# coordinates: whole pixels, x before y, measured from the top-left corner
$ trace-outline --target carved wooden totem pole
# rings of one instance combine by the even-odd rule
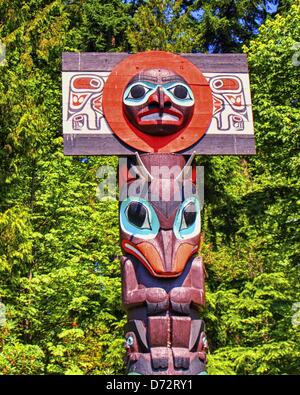
[[[122,272],[123,304],[128,316],[128,322],[125,328],[125,340],[127,373],[132,374],[163,375],[190,375],[205,374],[207,343],[201,312],[205,302],[204,269],[201,257],[196,255],[199,248],[201,225],[201,205],[194,161],[195,154],[255,154],[255,148],[247,62],[244,55],[176,55],[159,51],[152,51],[133,55],[121,54],[88,53],[82,54],[65,53],[63,59],[63,108],[65,155],[117,155],[121,157],[119,166],[120,216],[120,237],[124,255],[121,260]]]

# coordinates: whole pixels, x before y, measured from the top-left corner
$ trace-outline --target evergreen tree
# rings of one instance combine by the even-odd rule
[[[287,14],[268,21],[261,27],[258,37],[245,49],[248,54],[250,64],[257,148],[257,155],[247,159],[217,158],[209,162],[206,172],[207,178],[205,220],[206,242],[204,248],[205,260],[209,274],[208,285],[210,290],[207,311],[207,323],[212,353],[210,360],[211,373],[264,374],[299,374],[300,350],[300,326],[295,317],[299,299],[299,159],[299,86],[300,68],[295,65],[295,43],[300,42],[300,2],[296,1]]]
[[[175,52],[240,52],[242,45],[250,40],[258,31],[259,26],[265,21],[267,17],[275,15],[278,8],[283,12],[289,9],[292,2],[288,0],[257,0],[253,1],[237,0],[217,0],[211,1],[169,0],[155,1],[146,0],[136,2],[129,1],[134,12],[132,23],[129,30],[128,39],[134,52],[151,49],[169,50]]]
[[[201,47],[201,38],[197,33],[197,31],[191,19],[191,14],[190,10],[183,11],[183,0],[154,0],[152,1],[146,1],[145,4],[140,6],[134,15],[128,29],[128,41],[134,53],[135,52],[151,50],[164,50],[174,52],[190,52],[197,48]]]
[[[73,47],[81,51],[121,51],[127,50],[127,45],[125,31],[129,22],[129,12],[130,6],[119,0],[75,0],[70,4],[69,13],[73,28],[71,32],[72,36],[72,41],[70,41]]]
[[[66,5],[61,1],[34,1],[30,3],[19,0],[8,4],[5,0],[0,3],[0,14],[5,16],[8,22],[1,26],[1,40],[6,46],[6,63],[1,66],[0,85],[2,90],[0,121],[1,125],[0,138],[1,171],[0,180],[0,297],[6,308],[6,324],[0,328],[0,371],[4,374],[35,374],[46,373],[73,374],[96,374],[114,371],[123,368],[122,359],[123,346],[122,331],[124,313],[121,308],[119,263],[115,256],[120,253],[118,243],[118,211],[116,202],[108,203],[99,202],[96,198],[97,177],[95,172],[101,163],[116,165],[115,159],[92,158],[88,161],[64,156],[61,132],[61,53],[65,50],[76,50],[73,39],[83,26],[74,21],[72,12],[77,4]],[[104,28],[103,36],[110,36]]]
[[[203,43],[203,50],[217,52],[240,52],[242,44],[248,41],[257,33],[259,27],[265,20],[269,14],[274,15],[280,0],[256,0],[252,1],[242,0],[223,0],[207,1],[197,0],[195,1],[185,1],[186,6],[191,8],[193,11],[192,15]]]
[[[123,373],[123,337],[124,313],[121,307],[121,284],[118,257],[120,250],[118,240],[118,210],[116,202],[99,202],[96,197],[97,180],[96,171],[101,164],[117,165],[117,158],[73,158],[64,156],[61,129],[61,52],[66,51],[91,50],[102,51],[160,49],[182,52],[197,50],[236,50],[243,40],[247,41],[257,28],[249,11],[249,33],[233,37],[232,43],[228,32],[238,28],[236,22],[242,14],[234,13],[232,22],[224,5],[232,3],[245,10],[263,2],[197,2],[164,0],[160,2],[123,1],[0,0],[0,40],[6,47],[6,61],[0,65],[0,87],[1,91],[0,124],[0,300],[5,306],[5,324],[0,311],[0,374],[90,374]],[[198,158],[199,164],[205,165],[205,201],[202,251],[207,271],[208,304],[205,312],[210,346],[209,367],[210,374],[292,374],[299,373],[299,276],[299,154],[299,78],[300,2],[280,1],[278,17],[267,19],[257,36],[245,49],[249,56],[258,152],[256,156],[249,158],[230,157]],[[218,28],[201,22],[205,14]],[[221,13],[216,17],[216,7],[220,7]]]

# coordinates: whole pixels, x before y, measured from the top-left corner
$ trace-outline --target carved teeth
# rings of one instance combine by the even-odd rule
[[[167,113],[163,113],[161,114],[156,112],[142,117],[141,118],[142,121],[158,121],[156,120],[165,121],[178,121],[179,119],[179,117]]]

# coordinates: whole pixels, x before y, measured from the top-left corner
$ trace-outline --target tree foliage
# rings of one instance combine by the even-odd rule
[[[205,231],[206,237],[205,250],[207,269],[209,273],[208,285],[210,290],[207,311],[207,327],[213,329],[209,337],[212,341],[212,350],[216,350],[211,357],[211,368],[226,373],[233,371],[239,374],[299,374],[300,347],[299,326],[293,325],[293,305],[299,301],[299,143],[299,83],[300,69],[293,64],[295,45],[300,39],[300,5],[299,0],[286,15],[277,15],[274,20],[268,20],[260,29],[260,34],[245,49],[249,56],[256,136],[257,155],[248,159],[217,158],[210,160],[206,169],[207,185],[207,206],[205,210]],[[226,369],[221,365],[224,359],[231,362]]]
[[[102,374],[123,372],[123,343],[122,330],[125,320],[121,304],[117,202],[101,202],[96,199],[97,168],[103,164],[117,166],[117,158],[93,157],[85,158],[64,156],[61,132],[61,52],[66,51],[106,51],[158,49],[182,52],[212,49],[218,51],[235,50],[245,42],[250,64],[258,155],[250,158],[229,157],[199,158],[199,163],[205,166],[205,201],[202,250],[207,270],[207,307],[205,315],[211,352],[209,356],[210,374],[299,374],[299,326],[294,318],[300,300],[299,291],[299,67],[294,66],[300,40],[300,0],[280,2],[277,17],[262,15],[261,19],[267,19],[256,35],[254,21],[262,10],[259,2],[130,1],[100,1],[0,0],[0,41],[6,45],[6,60],[0,67],[0,167],[0,300],[5,306],[6,323],[0,322],[0,374]],[[226,11],[232,2],[235,6],[232,20]],[[250,22],[245,26],[237,21],[245,14]],[[231,32],[248,27],[248,32],[239,36]]]
[[[279,8],[283,14],[289,9],[292,3],[290,0],[257,0],[253,1],[243,0],[215,0],[211,1],[191,0],[146,0],[142,1],[128,1],[134,11],[128,34],[128,41],[134,51],[153,49],[159,49],[170,50],[174,52],[240,52],[242,45],[249,41],[258,31],[259,26],[269,17],[273,16]]]
[[[197,29],[192,20],[191,9],[190,7],[183,12],[183,0],[155,0],[153,1],[146,1],[145,4],[140,6],[134,15],[130,24],[127,35],[129,44],[134,52],[144,51],[153,49],[177,52],[190,52],[197,47],[201,47],[201,37],[197,33]]]

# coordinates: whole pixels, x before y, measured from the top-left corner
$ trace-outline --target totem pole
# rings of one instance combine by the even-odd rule
[[[66,53],[63,58],[63,110],[65,155],[120,155],[119,170],[120,212],[120,239],[124,255],[121,259],[122,273],[122,299],[128,318],[125,330],[126,365],[128,374],[159,375],[197,375],[206,373],[206,353],[208,346],[201,310],[205,302],[204,269],[201,257],[197,255],[200,241],[202,201],[199,196],[194,158],[196,154],[255,154],[255,148],[249,82],[246,57],[242,55],[202,55],[186,54],[181,56],[160,51],[153,51],[133,55],[93,53],[78,54]]]

